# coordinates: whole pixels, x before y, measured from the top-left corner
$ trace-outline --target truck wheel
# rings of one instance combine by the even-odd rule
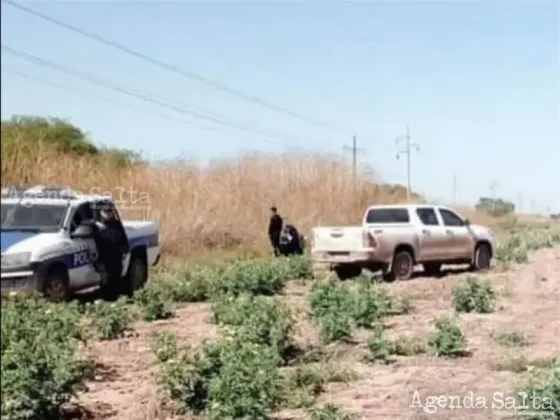
[[[127,276],[127,282],[128,294],[131,295],[136,291],[142,288],[146,284],[148,275],[147,271],[147,264],[146,260],[142,254],[132,254],[129,266]]]
[[[48,270],[42,288],[42,295],[49,300],[56,302],[62,302],[69,301],[71,297],[68,273],[66,269],[61,267],[54,267]]]
[[[357,277],[361,274],[362,270],[362,268],[358,266],[352,265],[339,265],[334,267],[334,270],[340,280],[346,280],[352,278]]]
[[[486,244],[482,243],[477,246],[475,250],[474,257],[474,261],[472,265],[471,264],[471,269],[475,271],[482,271],[490,269],[491,259],[491,252],[490,247]]]
[[[400,250],[395,253],[391,267],[390,271],[383,276],[386,281],[401,280],[406,280],[410,279],[413,273],[414,267],[414,259],[411,253],[407,250]]]
[[[436,276],[440,274],[440,272],[442,264],[440,263],[424,263],[423,265],[424,273],[429,276]]]

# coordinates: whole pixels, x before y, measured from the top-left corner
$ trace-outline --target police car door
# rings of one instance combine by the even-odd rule
[[[95,268],[94,264],[97,260],[98,256],[97,248],[93,236],[85,238],[71,238],[72,246],[72,255],[70,260],[69,275],[70,285],[72,289],[77,290],[99,285],[100,277]],[[70,235],[84,220],[93,220],[93,213],[91,203],[84,203],[75,210],[70,227]]]

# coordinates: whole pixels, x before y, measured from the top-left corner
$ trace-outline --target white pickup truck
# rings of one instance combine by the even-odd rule
[[[312,230],[311,241],[311,257],[314,262],[328,264],[330,269],[335,271],[340,280],[359,276],[363,269],[382,272],[387,281],[398,279],[404,280],[410,278],[416,265],[421,264],[427,273],[436,274],[443,264],[469,264],[473,270],[485,270],[489,268],[495,247],[495,237],[493,231],[486,227],[473,225],[451,209],[443,206],[421,205],[382,205],[369,207],[365,212],[361,226],[337,227],[317,227]]]
[[[74,292],[99,287],[104,291],[115,291],[115,285],[109,285],[103,266],[98,260],[98,253],[91,224],[81,223],[93,220],[99,208],[110,208],[120,218],[111,197],[80,194],[67,188],[37,186],[33,188],[13,187],[2,190],[1,211],[1,293],[8,291],[36,291],[53,300],[69,300]],[[126,221],[122,221],[129,243],[129,249],[123,260],[122,283],[117,287],[119,292],[130,294],[145,285],[148,275],[148,267],[158,263],[160,256],[158,225],[152,221]]]

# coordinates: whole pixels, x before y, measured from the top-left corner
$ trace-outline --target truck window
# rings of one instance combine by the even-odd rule
[[[419,218],[423,225],[430,226],[435,226],[439,225],[439,221],[438,220],[434,209],[432,208],[417,208],[416,212]]]
[[[442,218],[443,222],[445,226],[464,226],[464,221],[458,216],[454,213],[448,210],[444,209],[439,209],[439,212]]]
[[[410,219],[408,209],[404,208],[375,208],[369,210],[366,217],[366,224],[379,224],[410,223]]]
[[[67,213],[67,205],[34,204],[30,206],[19,204],[6,204],[2,203],[2,229],[20,229],[31,228],[46,232],[59,230]]]
[[[87,220],[93,219],[93,214],[92,209],[90,203],[84,203],[79,206],[75,211],[73,217],[70,227],[70,232],[74,232],[77,227],[82,223]]]

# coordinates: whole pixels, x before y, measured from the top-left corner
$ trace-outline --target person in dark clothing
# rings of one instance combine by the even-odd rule
[[[283,220],[281,216],[277,213],[277,208],[273,206],[270,210],[271,210],[270,223],[269,221],[268,233],[271,244],[273,248],[274,255],[277,256],[279,255],[280,235],[282,231],[283,225]]]
[[[123,290],[121,282],[121,275],[123,267],[123,256],[128,250],[129,246],[128,241],[123,225],[116,217],[114,212],[110,209],[102,209],[99,213],[101,220],[95,222],[96,231],[97,231],[96,239],[99,255],[99,259],[103,264],[107,278],[106,288],[113,294],[117,294],[117,291]]]
[[[299,232],[294,225],[287,224],[283,229],[280,236],[280,243],[279,248],[280,254],[284,256],[297,255],[303,255],[303,236]]]

